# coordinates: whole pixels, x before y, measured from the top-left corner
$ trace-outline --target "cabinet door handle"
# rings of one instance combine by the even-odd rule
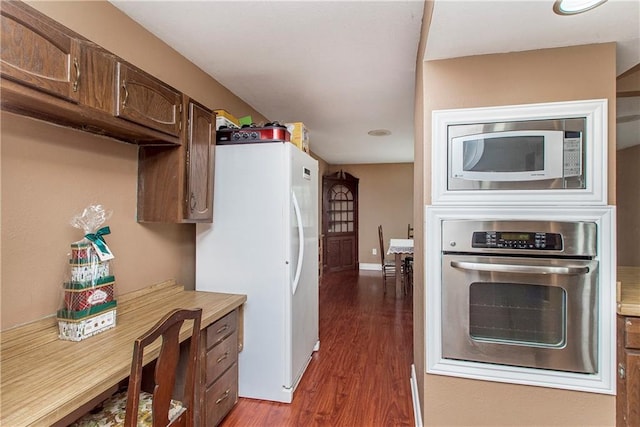
[[[195,210],[197,202],[196,199],[195,195],[192,191],[190,197],[190,208],[192,212]]]
[[[73,83],[73,91],[76,92],[78,91],[80,79],[81,74],[78,59],[74,57],[73,63],[76,73],[75,80]]]
[[[124,91],[124,98],[122,103],[122,107],[125,108],[128,100],[129,94],[128,90],[126,86],[126,81],[123,81],[122,84],[122,88]]]
[[[221,363],[223,361],[228,358],[229,352],[226,352],[216,360],[216,363]]]
[[[619,363],[618,368],[618,374],[620,379],[625,379],[626,374],[625,369],[625,367],[623,363]]]
[[[219,404],[229,397],[230,393],[230,389],[227,389],[221,397],[217,399],[215,403],[218,404]]]

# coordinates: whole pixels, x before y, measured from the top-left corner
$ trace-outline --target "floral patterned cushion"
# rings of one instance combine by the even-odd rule
[[[127,394],[126,392],[121,392],[104,401],[99,409],[99,412],[87,414],[79,420],[72,424],[73,427],[95,427],[118,426],[123,426],[125,417]],[[139,404],[137,427],[152,427],[152,394],[145,392],[141,392]],[[187,409],[178,401],[172,400],[170,405],[169,414],[169,421],[173,420],[183,413]]]

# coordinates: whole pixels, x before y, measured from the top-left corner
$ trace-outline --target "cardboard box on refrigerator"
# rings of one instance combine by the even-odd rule
[[[308,131],[304,123],[300,122],[296,122],[292,123],[286,123],[287,130],[288,130],[291,136],[290,138],[290,142],[295,145],[304,152],[309,153],[309,136]]]
[[[238,119],[227,111],[223,109],[213,110],[216,114],[216,130],[220,128],[221,126],[225,126],[229,128],[240,128],[240,123]]]

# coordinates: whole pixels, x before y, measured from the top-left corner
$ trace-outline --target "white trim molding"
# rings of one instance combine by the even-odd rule
[[[378,271],[382,271],[382,269],[381,264],[373,263],[360,263],[359,265],[359,269],[362,270]]]
[[[410,377],[412,397],[415,427],[421,427],[423,426],[419,396],[417,377],[416,373],[415,364],[412,364],[411,367],[411,379]]]
[[[615,206],[570,207],[540,206],[518,207],[476,206],[456,207],[426,206],[425,211],[425,329],[426,373],[433,374],[526,385],[615,395],[616,385],[616,247]],[[589,374],[520,367],[450,359],[444,358],[442,354],[442,343],[443,323],[441,318],[442,256],[442,240],[441,227],[444,220],[508,220],[591,221],[597,224],[597,259],[599,263],[598,308],[599,312],[597,327],[598,342],[597,373]]]
[[[521,205],[596,205],[603,206],[607,205],[608,137],[608,100],[604,99],[515,105],[494,107],[436,110],[432,112],[432,205]],[[518,190],[448,190],[449,163],[448,154],[449,144],[448,127],[453,125],[553,119],[567,119],[569,118],[585,118],[584,142],[585,146],[584,167],[586,178],[586,189],[546,189],[522,191]]]

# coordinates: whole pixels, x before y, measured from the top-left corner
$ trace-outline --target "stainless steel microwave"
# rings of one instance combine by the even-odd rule
[[[449,125],[447,130],[448,134],[448,179],[447,184],[448,190],[508,190],[551,189],[585,189],[585,173],[585,132],[586,118],[571,118],[567,119],[538,120]]]

